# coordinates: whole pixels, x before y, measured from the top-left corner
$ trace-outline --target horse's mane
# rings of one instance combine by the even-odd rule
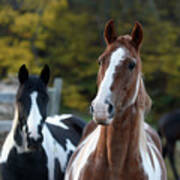
[[[148,113],[150,110],[152,105],[152,101],[145,88],[143,79],[142,78],[141,76],[140,88],[139,91],[138,100],[138,104],[141,109],[142,110],[146,113]]]

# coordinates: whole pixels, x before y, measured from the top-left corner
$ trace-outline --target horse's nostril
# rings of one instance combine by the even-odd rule
[[[109,116],[113,115],[114,111],[114,108],[112,104],[110,102],[108,105],[108,113],[111,115]]]
[[[90,113],[92,114],[94,111],[94,109],[92,105],[90,107]]]

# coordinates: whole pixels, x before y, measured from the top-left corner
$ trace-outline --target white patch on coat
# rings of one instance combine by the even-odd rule
[[[60,120],[60,121],[66,119],[72,118],[73,115],[71,114],[63,114],[59,116]]]
[[[142,160],[142,166],[145,172],[148,176],[148,179],[151,180],[161,180],[161,169],[158,158],[157,157],[158,150],[157,149],[152,143],[148,143],[148,147],[152,156],[153,161],[154,165],[154,168],[150,157],[150,156],[148,152],[142,151],[144,150],[140,148],[140,152]]]
[[[9,154],[11,150],[15,144],[13,136],[13,132],[10,132],[7,137],[3,145],[0,158],[0,164],[3,163],[5,163],[7,161]]]
[[[5,163],[7,161],[9,154],[11,150],[16,144],[14,140],[14,133],[16,129],[18,122],[18,111],[16,105],[15,107],[15,114],[14,119],[12,125],[12,127],[10,131],[5,140],[4,144],[3,144],[0,156],[0,163]]]
[[[147,130],[149,129],[149,125],[145,122],[144,123],[144,129]]]
[[[34,92],[30,95],[31,99],[31,106],[29,115],[27,119],[27,123],[28,131],[30,134],[29,136],[34,139],[37,140],[39,137],[40,136],[38,132],[38,128],[41,123],[42,117],[40,113],[39,108],[37,104],[37,99],[38,93],[36,92]]]
[[[48,165],[48,170],[49,180],[50,180],[54,179],[55,175],[54,173],[55,163],[55,159],[58,159],[59,163],[60,161],[61,171],[64,172],[67,164],[68,156],[70,152],[75,150],[75,145],[73,145],[69,139],[66,139],[66,152],[64,149],[56,140],[57,139],[54,139],[49,130],[47,127],[47,125],[45,124],[42,131],[43,133],[44,141],[43,139],[43,144],[42,144],[44,148],[46,154],[48,158],[47,157],[48,162],[47,167]]]
[[[66,144],[67,152],[69,155],[70,151],[73,151],[74,152],[76,148],[71,142],[69,139],[66,139]]]
[[[145,127],[148,125],[144,125],[144,115],[143,111],[140,111],[140,131],[139,144],[139,148],[140,154],[142,161],[142,166],[144,170],[146,175],[147,175],[149,180],[161,180],[161,169],[157,155],[158,151],[158,150],[152,142],[151,143],[147,141],[147,135],[145,131]],[[153,162],[151,160],[150,156],[148,152],[148,148],[152,156]],[[153,168],[153,164],[154,162],[154,166]]]
[[[90,156],[95,150],[100,136],[101,126],[99,125],[88,137],[84,139],[78,147],[77,150],[79,150],[79,151],[76,157],[72,163],[72,164],[71,168],[67,170],[65,177],[65,180],[69,180],[70,178],[70,176],[71,172],[74,180],[79,180],[79,177],[81,173],[81,171],[86,164]]]
[[[64,114],[62,115],[57,115],[50,117],[47,118],[46,121],[47,122],[51,124],[55,125],[68,130],[70,128],[67,126],[62,122],[60,121],[71,118],[73,116],[70,114]]]

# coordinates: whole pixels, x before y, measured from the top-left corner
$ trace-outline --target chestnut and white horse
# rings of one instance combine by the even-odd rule
[[[145,89],[143,82],[141,70],[140,48],[143,37],[143,33],[142,26],[137,22],[134,27],[131,35],[117,36],[114,26],[114,22],[111,20],[106,25],[104,34],[107,47],[99,59],[100,66],[98,76],[98,91],[96,96],[92,103],[92,107],[93,121],[90,122],[85,131],[80,144],[70,160],[66,171],[65,180],[133,180],[166,180],[166,170],[164,162],[161,155],[161,146],[159,138],[153,129],[144,122],[144,115],[147,110],[150,109],[151,101]]]

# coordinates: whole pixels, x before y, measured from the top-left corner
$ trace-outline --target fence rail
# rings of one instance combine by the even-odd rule
[[[2,133],[10,131],[11,125],[12,125],[12,121],[10,120],[1,120],[0,123],[0,133]]]
[[[47,110],[48,114],[48,115],[52,115],[57,114],[59,113],[60,105],[61,98],[62,84],[62,79],[60,78],[56,78],[55,77],[53,86],[52,88],[48,88],[49,102]]]
[[[7,93],[0,93],[0,103],[11,104],[15,102],[15,95],[17,94],[13,93],[9,93],[11,92]]]

